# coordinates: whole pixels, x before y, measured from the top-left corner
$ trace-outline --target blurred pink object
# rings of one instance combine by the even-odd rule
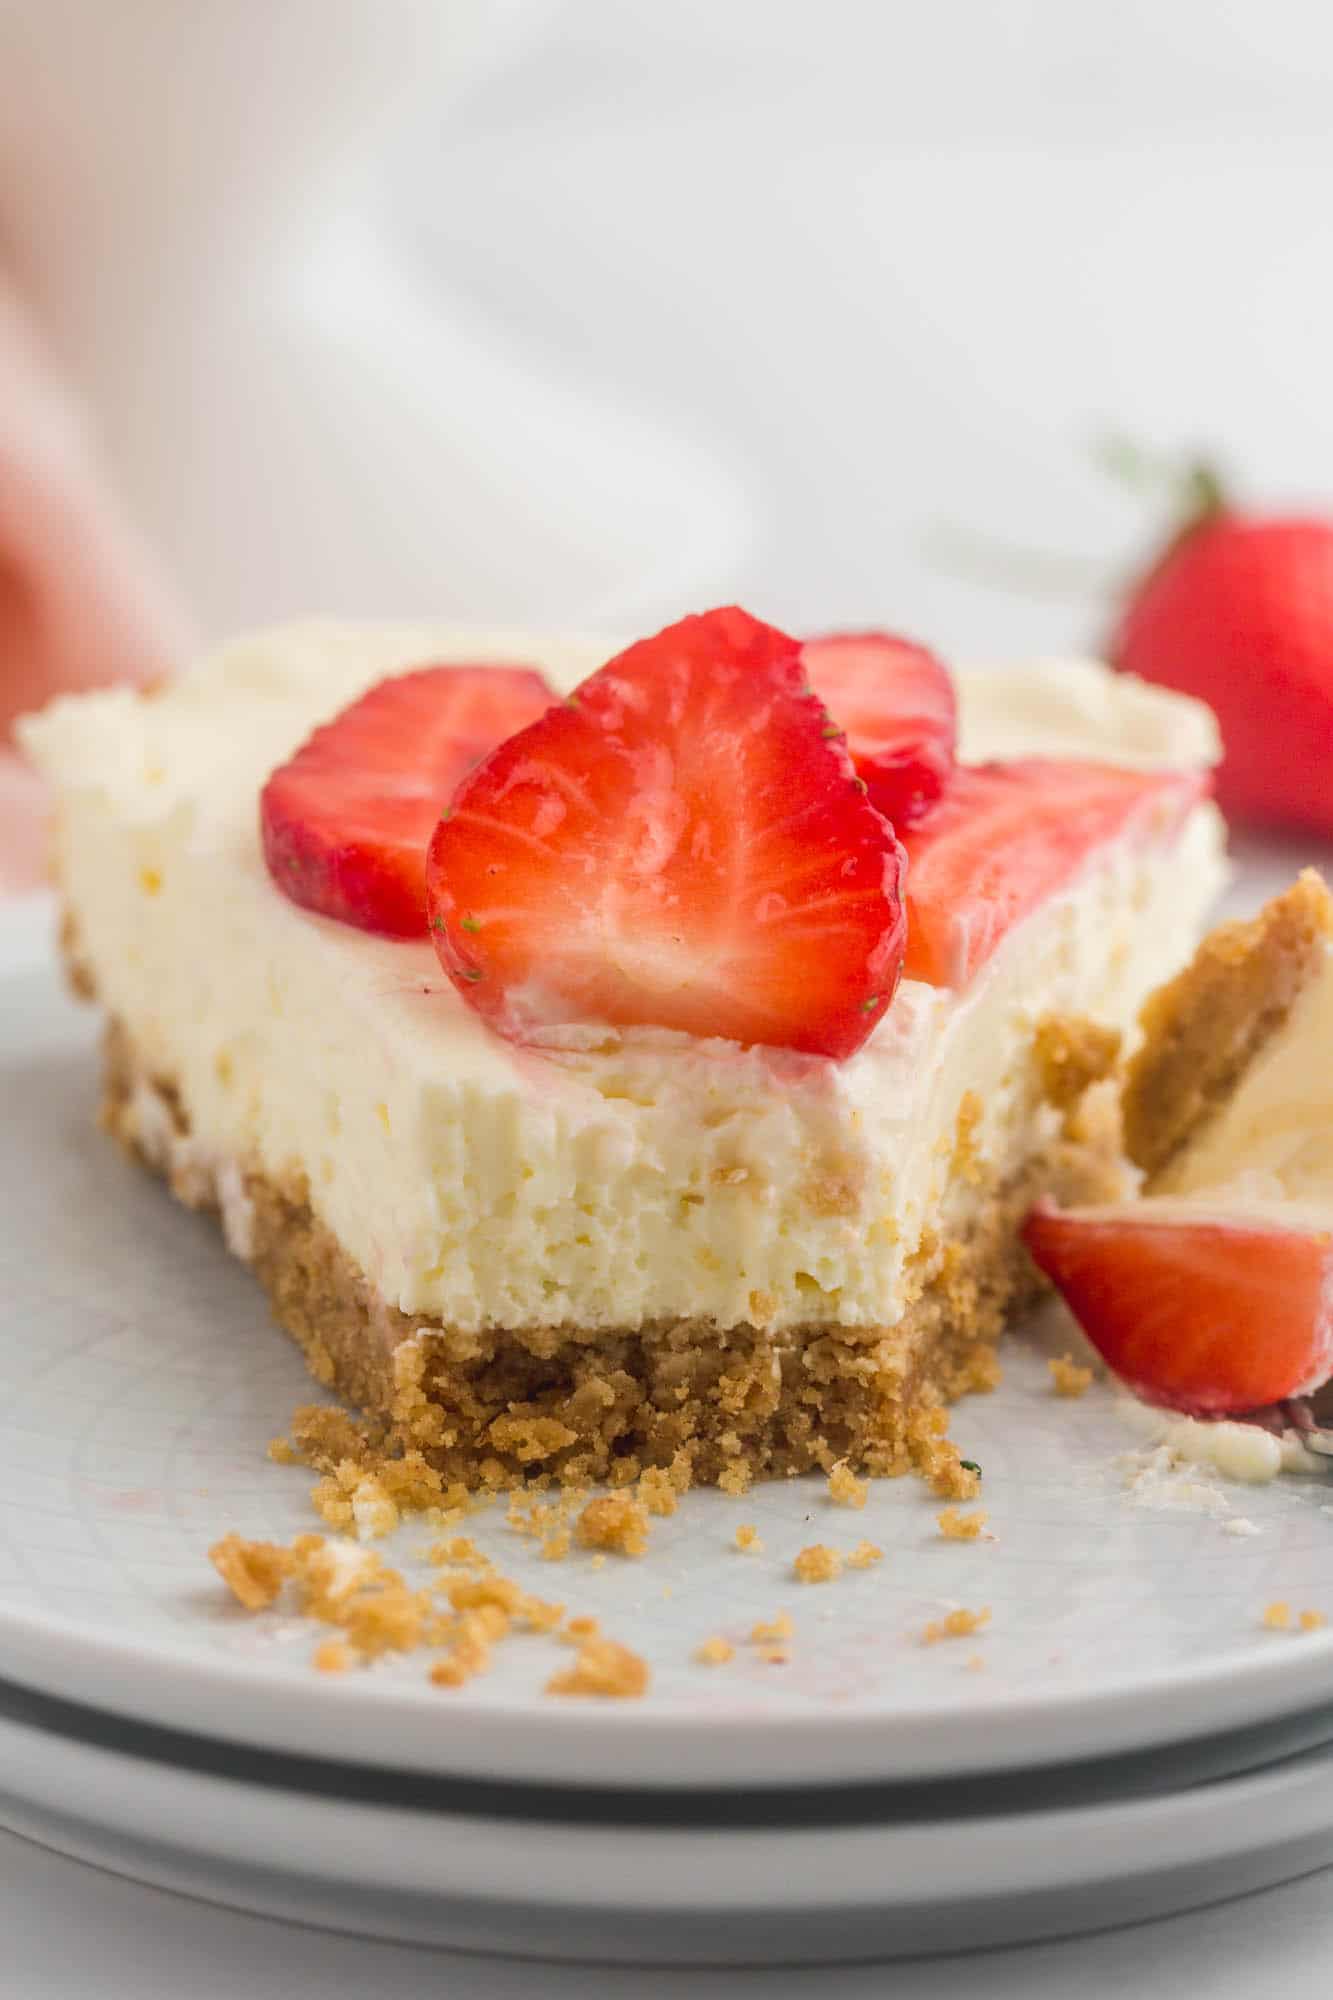
[[[0,894],[37,887],[44,877],[47,845],[42,787],[10,747],[13,719],[57,695],[119,681],[145,683],[175,667],[184,646],[184,623],[100,475],[76,400],[60,381],[17,299],[0,283]]]

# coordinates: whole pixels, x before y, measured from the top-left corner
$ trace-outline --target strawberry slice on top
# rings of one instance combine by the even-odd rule
[[[905,638],[882,632],[835,634],[804,642],[801,654],[813,689],[846,732],[848,749],[873,803],[899,830],[913,824],[941,795],[953,770],[957,731],[957,705],[952,681],[944,665],[926,649]]]
[[[1333,1374],[1333,1232],[1300,1212],[1285,1216],[1278,1207],[1248,1209],[1222,1198],[1218,1207],[1151,1197],[1138,1203],[1063,1211],[1043,1202],[1031,1213],[1022,1232],[1029,1254],[1062,1294],[1087,1336],[1115,1374],[1146,1402],[1195,1416],[1239,1415],[1312,1392]]]
[[[558,698],[538,673],[518,665],[432,665],[387,678],[316,731],[268,781],[261,794],[261,831],[266,863],[276,884],[293,902],[345,923],[397,937],[421,937],[426,930],[425,855],[431,832],[460,779],[496,745],[540,716]]]
[[[905,940],[900,851],[891,828],[869,802],[838,729],[808,685],[799,643],[734,607],[683,620],[612,659],[562,704],[502,746],[463,782],[429,846],[427,899],[436,951],[459,991],[499,1032],[524,1040],[572,1023],[647,1025],[843,1058],[859,1047],[888,1006],[899,978]]]
[[[1070,880],[1094,849],[1136,827],[1172,831],[1209,788],[1206,773],[1136,770],[1088,762],[1033,758],[956,768],[943,796],[904,838],[908,859],[908,945],[905,976],[945,987],[963,987],[1017,922]]]

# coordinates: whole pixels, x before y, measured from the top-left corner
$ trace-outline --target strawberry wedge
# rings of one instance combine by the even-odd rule
[[[502,1034],[529,1041],[569,1024],[649,1025],[844,1059],[862,1043],[893,998],[905,949],[900,847],[857,777],[840,732],[808,686],[799,643],[733,607],[686,619],[619,655],[538,722],[500,747],[463,782],[429,846],[427,898],[436,951],[462,996]]]
[[[1288,1220],[1274,1204],[1265,1210],[1150,1199],[1119,1206],[1062,1211],[1042,1203],[1030,1215],[1022,1232],[1028,1252],[1062,1295],[1087,1336],[1114,1373],[1144,1401],[1192,1416],[1240,1415],[1317,1389],[1333,1372],[1333,1228],[1322,1228],[1299,1211]]]
[[[953,684],[943,664],[925,648],[894,634],[870,632],[833,635],[804,642],[801,653],[813,689],[846,733],[847,745],[859,776],[865,781],[872,804],[900,830],[913,824],[939,798],[953,769],[957,729],[957,710]]]
[[[321,728],[270,778],[261,795],[261,829],[265,858],[274,882],[290,899],[313,911],[373,932],[400,937],[422,937],[426,931],[425,853],[434,825],[461,778],[496,745],[540,716],[558,698],[537,672],[518,666],[437,665],[387,678]]]
[[[1143,772],[1094,762],[1033,759],[957,768],[943,796],[903,838],[908,858],[908,945],[905,976],[943,987],[962,988],[985,962],[1011,928],[1069,880],[1098,847],[1137,828],[1160,834],[1173,832],[1208,789],[1208,779],[1201,773]]]

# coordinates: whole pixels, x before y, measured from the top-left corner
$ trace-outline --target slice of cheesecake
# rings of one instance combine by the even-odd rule
[[[249,1263],[319,1379],[375,1414],[447,1478],[500,1486],[540,1473],[580,1482],[658,1465],[730,1485],[846,1460],[885,1473],[917,1463],[964,1487],[937,1417],[942,1402],[993,1379],[992,1344],[1030,1276],[1018,1230],[1034,1199],[1107,1200],[1120,1186],[1119,1138],[1111,1088],[1095,1089],[1145,997],[1187,957],[1223,878],[1220,823],[1200,777],[1216,751],[1211,718],[1195,704],[1076,662],[959,675],[959,731],[969,768],[908,836],[907,975],[861,1045],[841,1058],[658,1027],[595,1022],[540,1045],[496,1031],[423,935],[382,937],[302,908],[274,885],[260,842],[260,790],[317,727],[390,675],[448,659],[537,667],[561,690],[600,664],[605,647],[515,635],[303,626],[241,640],[150,697],[120,691],[60,702],[22,727],[25,748],[56,789],[58,866],[70,969],[108,1017],[105,1124],[188,1204],[217,1210],[231,1251]],[[1122,809],[1080,819],[1081,771],[1112,764],[1143,775]],[[1025,898],[1040,811],[1059,821],[1058,858]],[[1041,806],[1048,768],[1020,755],[1065,759],[1054,805]]]

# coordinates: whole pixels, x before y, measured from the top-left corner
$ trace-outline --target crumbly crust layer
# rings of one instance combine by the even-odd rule
[[[922,1243],[916,1257],[918,1296],[892,1328],[853,1328],[822,1322],[780,1329],[680,1318],[614,1331],[566,1324],[465,1332],[402,1313],[379,1296],[311,1207],[299,1177],[280,1184],[247,1162],[208,1162],[191,1136],[187,1112],[170,1080],[148,1074],[125,1031],[112,1023],[107,1039],[103,1124],[135,1155],[164,1176],[182,1202],[219,1212],[231,1248],[250,1263],[268,1295],[276,1321],[297,1341],[315,1378],[385,1422],[387,1436],[403,1450],[418,1450],[446,1480],[499,1489],[545,1474],[565,1483],[631,1480],[646,1466],[671,1466],[738,1492],[754,1477],[792,1475],[842,1462],[881,1475],[923,1470],[944,1494],[968,1494],[975,1484],[944,1433],[943,1405],[997,1380],[993,1350],[1008,1311],[1036,1289],[1037,1279],[1016,1237],[1019,1223],[1039,1193],[1070,1202],[1114,1199],[1121,1189],[1118,1116],[1112,1087],[1089,1093],[1081,1113],[985,1200],[966,1235]]]
[[[1189,966],[1149,997],[1140,1014],[1144,1040],[1127,1068],[1123,1099],[1125,1143],[1130,1158],[1145,1171],[1150,1191],[1167,1174],[1174,1160],[1228,1101],[1245,1071],[1286,1021],[1297,998],[1321,966],[1333,928],[1333,898],[1317,872],[1306,869],[1291,888],[1267,904],[1254,919],[1223,924],[1206,937]]]

